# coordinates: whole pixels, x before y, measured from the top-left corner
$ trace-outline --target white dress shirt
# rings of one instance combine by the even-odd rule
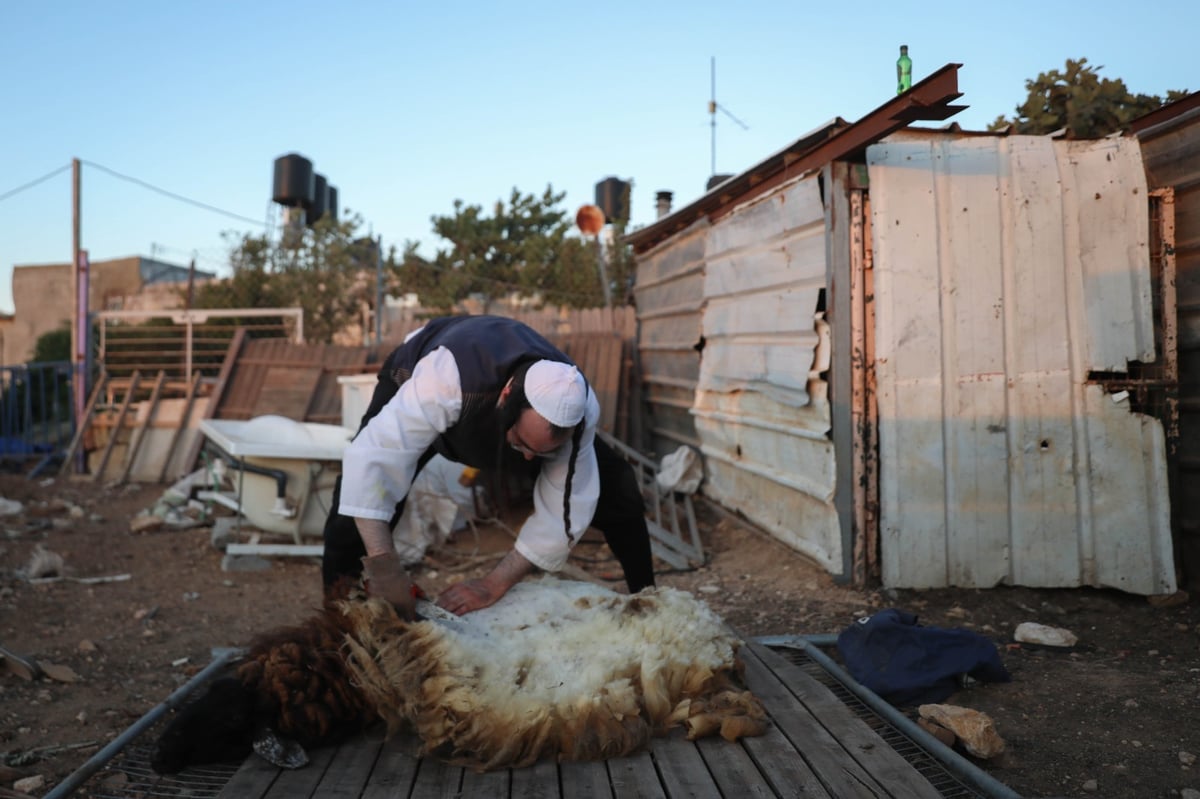
[[[462,407],[462,393],[459,369],[450,351],[441,346],[418,361],[411,376],[373,419],[360,431],[344,452],[339,512],[351,517],[390,521],[398,501],[407,495],[414,478],[419,458],[437,439],[458,421]],[[514,549],[540,569],[555,573],[565,565],[571,546],[588,528],[599,498],[599,478],[594,447],[595,428],[601,412],[593,391],[589,393],[583,433],[571,489],[571,540],[564,531],[563,502],[571,448],[570,441],[542,463],[533,491],[534,511],[521,528]]]

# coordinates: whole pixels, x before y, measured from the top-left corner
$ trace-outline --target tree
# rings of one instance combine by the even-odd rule
[[[330,343],[335,333],[360,320],[361,307],[374,301],[377,257],[375,241],[357,235],[361,220],[355,215],[336,223],[327,214],[310,228],[286,234],[281,242],[272,242],[266,234],[226,234],[227,241],[232,239],[230,258],[233,273],[230,278],[197,287],[192,305],[198,308],[238,308],[299,307],[303,309],[306,339]]]
[[[1052,70],[1024,83],[1029,94],[1024,103],[1016,107],[1016,116],[1011,119],[999,117],[989,126],[989,130],[998,131],[1012,124],[1016,133],[1040,135],[1066,129],[1073,138],[1098,138],[1123,129],[1129,122],[1163,105],[1185,96],[1187,91],[1169,90],[1165,100],[1156,95],[1132,94],[1121,79],[1112,80],[1098,76],[1102,66],[1091,67],[1084,57],[1077,61],[1068,59],[1064,71]]]
[[[30,363],[40,363],[70,361],[72,352],[71,327],[70,322],[66,322],[62,325],[39,336],[35,343],[34,350]]]
[[[498,200],[489,217],[481,206],[455,201],[452,215],[432,217],[434,231],[446,242],[431,260],[422,259],[410,244],[398,268],[398,278],[404,290],[419,292],[423,305],[444,310],[475,294],[492,300],[515,292],[544,302],[579,307],[603,306],[605,294],[600,281],[598,243],[570,235],[574,221],[560,205],[565,195],[548,186],[540,197],[513,189],[507,203]],[[623,302],[633,259],[627,247],[618,244],[605,249],[604,258],[615,302]]]

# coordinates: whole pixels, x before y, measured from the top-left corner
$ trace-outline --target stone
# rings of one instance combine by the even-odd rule
[[[1077,636],[1070,631],[1063,628],[1053,627],[1033,622],[1024,622],[1018,625],[1014,633],[1014,640],[1023,643],[1028,643],[1056,647],[1073,647],[1078,641]]]
[[[1147,601],[1152,607],[1159,608],[1166,608],[1175,607],[1186,604],[1190,598],[1188,592],[1183,590],[1179,590],[1171,594],[1147,596]]]
[[[925,704],[918,708],[919,716],[942,726],[953,732],[966,750],[974,756],[987,759],[1000,755],[1005,749],[1005,742],[998,733],[991,718],[985,714],[971,709],[953,705],[937,704]]]
[[[45,776],[38,774],[17,780],[13,784],[13,790],[19,793],[30,794],[35,791],[39,791],[45,787]]]
[[[948,747],[953,747],[956,740],[956,736],[953,732],[938,724],[926,718],[920,718],[917,720],[918,726],[936,738],[939,742]]]
[[[154,515],[145,514],[136,516],[131,520],[129,525],[131,533],[143,533],[153,531],[162,527],[164,522],[162,518]]]

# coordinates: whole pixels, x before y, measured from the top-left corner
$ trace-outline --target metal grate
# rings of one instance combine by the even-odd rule
[[[894,750],[917,770],[945,799],[987,799],[987,795],[979,792],[966,785],[947,770],[943,763],[877,713],[846,688],[844,684],[801,649],[771,646],[772,650],[825,686],[844,704],[862,720]]]
[[[166,722],[162,722],[145,730],[81,787],[75,796],[91,799],[149,799],[159,797],[170,797],[174,799],[215,799],[240,767],[242,762],[213,764],[191,767],[172,775],[160,775],[149,766],[155,744]]]

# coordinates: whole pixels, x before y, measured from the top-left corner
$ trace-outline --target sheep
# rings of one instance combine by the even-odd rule
[[[300,625],[281,629],[257,638],[232,672],[213,681],[202,695],[179,710],[157,740],[150,764],[158,773],[175,773],[190,765],[244,759],[253,749],[278,765],[300,764],[307,759],[294,748],[335,743],[367,727],[377,716],[354,684],[341,651],[350,632],[349,618],[339,610],[340,600],[329,600],[323,609]]]
[[[759,700],[745,689],[737,653],[740,642],[705,604],[684,591],[661,587],[626,596],[596,585],[546,577],[517,584],[496,604],[451,622],[403,621],[385,601],[357,597],[332,603],[306,624],[260,641],[237,671],[236,686],[216,682],[210,692],[181,712],[160,739],[154,767],[174,768],[211,754],[197,744],[202,738],[221,737],[245,753],[256,739],[255,750],[276,762],[278,742],[260,734],[269,727],[305,746],[326,745],[382,719],[389,735],[408,728],[422,740],[422,753],[481,771],[531,764],[544,757],[581,761],[619,756],[643,748],[651,738],[682,725],[690,739],[719,734],[730,740],[766,732],[765,712]],[[213,734],[214,707],[235,707]]]

